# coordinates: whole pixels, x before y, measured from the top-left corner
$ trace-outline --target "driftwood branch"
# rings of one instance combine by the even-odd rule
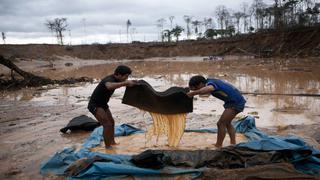
[[[252,53],[240,48],[237,48],[238,50],[246,54],[251,55],[258,57],[260,56],[254,53]]]
[[[228,53],[235,49],[235,46],[234,46],[227,48],[221,51],[214,54],[212,55],[215,56],[223,56]]]
[[[11,69],[11,75],[13,71],[17,73],[24,78],[22,79],[24,80],[18,80],[12,79],[11,81],[7,81],[1,80],[0,83],[0,89],[3,89],[3,86],[7,86],[4,89],[8,89],[12,87],[16,87],[35,86],[40,86],[50,84],[73,84],[77,82],[90,82],[94,79],[86,77],[76,78],[71,78],[60,80],[53,80],[45,77],[37,76],[31,73],[25,71],[21,69],[12,62],[12,60],[5,58],[1,55],[0,56],[0,64],[1,64]]]
[[[30,73],[26,72],[22,70],[18,67],[10,60],[5,58],[1,55],[0,56],[0,64],[1,64],[7,67],[13,71],[17,72],[18,74],[27,79],[32,77],[35,76]]]

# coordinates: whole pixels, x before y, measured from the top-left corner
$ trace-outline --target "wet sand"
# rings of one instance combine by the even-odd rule
[[[167,139],[164,135],[158,138],[154,137],[149,141],[146,137],[145,133],[134,134],[129,136],[118,137],[114,140],[119,144],[111,149],[106,149],[103,143],[96,147],[91,149],[91,151],[96,152],[100,152],[110,154],[138,154],[146,150],[151,149],[156,150],[154,149],[171,150],[189,150],[212,149],[217,149],[214,145],[216,141],[216,134],[208,133],[185,132],[182,137],[178,146],[176,147],[172,147],[168,146]],[[237,134],[236,139],[238,143],[247,141],[246,140],[245,136],[241,134]],[[225,139],[224,146],[230,145],[230,140],[228,134]]]
[[[0,141],[1,145],[0,156],[2,163],[0,167],[0,179],[39,179],[43,177],[38,174],[40,163],[45,160],[56,151],[66,147],[74,146],[79,147],[90,133],[86,132],[77,132],[63,135],[58,130],[65,126],[72,118],[83,114],[93,117],[86,108],[88,100],[98,81],[92,84],[88,83],[82,83],[70,86],[47,86],[36,88],[27,88],[16,91],[1,92],[0,111]],[[157,90],[161,91],[173,86],[187,86],[188,80],[192,75],[201,74],[226,80],[233,84],[243,92],[280,93],[287,94],[296,94],[300,93],[319,94],[320,84],[320,59],[236,59],[213,61],[202,61],[200,57],[181,58],[154,58],[146,61],[140,60],[131,61],[127,60],[122,62],[133,69],[132,79],[143,79],[147,81]],[[258,127],[269,133],[282,135],[295,134],[308,139],[315,147],[320,144],[313,138],[320,127],[320,97],[266,95],[245,95],[247,102],[245,110],[240,115],[244,116],[250,114],[256,116],[256,123]],[[57,79],[86,76],[99,79],[112,72],[115,67],[122,63],[117,61],[88,60],[79,62],[75,59],[65,59],[53,61],[54,66],[44,66],[49,62],[27,61],[16,62],[18,66],[25,70],[39,75]],[[216,124],[223,110],[223,102],[212,97],[196,97],[194,103],[194,112],[187,115],[187,128],[216,128]],[[125,88],[117,89],[109,104],[117,124],[127,123],[146,130],[152,122],[151,117],[135,108],[120,103]],[[0,74],[9,73],[2,66]],[[75,65],[68,67],[64,66],[67,61]],[[55,179],[60,177],[50,176],[49,179]],[[214,139],[207,144],[210,149],[210,142],[214,143]],[[226,137],[226,146],[228,137]]]

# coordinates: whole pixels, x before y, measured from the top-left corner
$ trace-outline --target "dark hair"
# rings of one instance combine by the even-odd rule
[[[206,84],[207,80],[202,76],[201,75],[197,75],[192,77],[191,77],[189,81],[189,87],[195,87],[199,85],[201,83]]]
[[[115,69],[114,74],[116,75],[120,74],[118,75],[124,75],[129,74],[129,76],[132,72],[131,69],[127,66],[123,65],[120,65]]]

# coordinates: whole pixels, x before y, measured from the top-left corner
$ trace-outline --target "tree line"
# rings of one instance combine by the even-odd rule
[[[320,15],[319,17],[320,9],[320,3],[315,0],[274,0],[273,4],[268,5],[262,0],[253,0],[251,5],[245,2],[241,3],[240,9],[235,11],[223,5],[220,5],[215,8],[213,17],[206,17],[202,19],[198,19],[191,15],[187,15],[183,16],[183,19],[186,24],[184,29],[182,29],[185,33],[187,40],[192,36],[197,39],[212,39],[220,37],[229,37],[238,34],[244,34],[268,30],[273,30],[286,29],[294,27],[306,27],[319,25]],[[157,20],[157,25],[161,37],[161,41],[171,41],[171,35],[178,30],[172,27],[172,15],[169,18],[171,28],[163,29],[164,25],[167,21],[166,17]],[[178,25],[175,27],[180,27],[178,33],[176,33],[177,38],[182,35],[180,29],[183,27]]]
[[[250,5],[245,2],[241,3],[239,10],[232,10],[223,5],[219,5],[213,10],[214,14],[212,17],[205,17],[201,19],[195,17],[191,15],[185,15],[182,17],[185,24],[181,25],[174,23],[175,16],[170,16],[166,18],[161,18],[156,21],[156,26],[158,30],[158,39],[163,42],[165,41],[170,42],[174,40],[178,42],[180,37],[185,34],[186,39],[213,39],[223,37],[230,37],[239,34],[245,34],[267,30],[276,30],[297,27],[306,27],[319,25],[319,21],[320,3],[315,0],[274,0],[272,4],[268,5],[262,0],[253,0]],[[52,34],[57,38],[58,44],[63,44],[63,32],[66,31],[68,26],[66,18],[56,18],[52,20],[47,20],[45,24]],[[132,34],[137,30],[132,26],[132,22],[129,18],[126,22],[126,28],[127,42],[129,42],[129,33],[131,37],[131,42],[133,39]],[[4,41],[6,36],[2,34]]]

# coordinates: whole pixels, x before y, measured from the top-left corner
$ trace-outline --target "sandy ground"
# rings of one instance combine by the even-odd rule
[[[243,92],[251,92],[295,94],[300,93],[319,94],[320,84],[320,59],[244,59],[232,58],[227,60],[211,61],[201,61],[203,57],[154,58],[146,60],[126,60],[122,62],[118,61],[73,59],[66,57],[51,62],[30,60],[16,62],[19,67],[35,74],[57,79],[86,76],[99,79],[112,72],[115,67],[120,64],[126,64],[133,69],[132,79],[143,79],[149,82],[156,90],[162,91],[172,86],[187,86],[188,80],[192,75],[201,74],[226,80],[233,84]],[[27,88],[16,91],[1,92],[0,111],[0,141],[1,145],[0,154],[1,163],[0,170],[0,179],[38,179],[43,178],[39,173],[40,163],[45,160],[56,151],[66,147],[74,146],[79,147],[88,136],[89,132],[76,132],[69,134],[60,134],[59,129],[63,127],[74,117],[84,114],[92,117],[86,107],[89,98],[98,81],[94,83],[82,83],[70,86],[47,86],[36,88]],[[311,145],[319,147],[320,137],[318,131],[320,127],[320,97],[268,95],[245,95],[247,102],[245,110],[238,116],[251,115],[256,116],[256,123],[258,127],[271,134],[277,134],[286,135],[291,134],[298,135],[306,139]],[[223,109],[221,101],[212,97],[196,97],[194,103],[194,112],[187,115],[187,128],[216,128],[216,123],[220,116]],[[120,88],[115,92],[109,104],[117,124],[127,123],[146,130],[152,122],[150,116],[134,108],[121,103],[124,88]],[[138,152],[146,147],[143,135],[136,137],[126,137],[138,142],[135,146]],[[212,136],[198,136],[205,139],[206,143],[202,148],[211,148],[216,137]],[[0,66],[0,74],[8,74],[8,69]],[[185,145],[190,147],[198,145],[182,141],[181,148]],[[59,179],[59,177],[50,176],[44,178]],[[72,66],[65,66],[65,63],[72,63]],[[224,145],[229,145],[227,137]],[[122,139],[116,139],[120,142],[127,142]],[[188,139],[188,134],[182,138]],[[119,145],[118,149],[124,150]],[[166,147],[162,144],[162,148]]]

